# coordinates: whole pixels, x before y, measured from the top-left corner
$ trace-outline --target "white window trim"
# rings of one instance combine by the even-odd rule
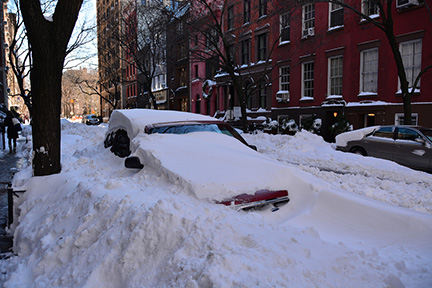
[[[279,18],[280,23],[279,26],[279,33],[281,36],[283,28],[282,24],[283,25],[282,17],[286,16],[286,17],[290,18],[290,13],[288,12],[281,14]],[[280,37],[279,41],[279,45],[287,44],[291,42],[290,41],[291,37],[289,37],[289,40],[282,40]],[[288,26],[286,27],[291,27],[290,22],[288,22]]]
[[[359,95],[357,96],[376,96],[379,94],[376,92],[370,91],[365,91],[363,85],[363,67],[364,53],[368,51],[375,50],[377,51],[378,55],[378,65],[376,73],[377,75],[377,80],[376,78],[377,84],[377,90],[378,92],[378,81],[379,77],[378,73],[379,63],[379,49],[378,47],[374,47],[376,48],[366,49],[361,51],[360,54],[360,76],[359,91]]]
[[[286,68],[290,69],[290,67],[288,64],[287,66],[283,66],[279,68],[279,90],[282,91],[288,91],[289,93],[289,90],[286,90],[282,88],[282,69]],[[288,86],[290,83],[291,82],[288,82]]]
[[[401,124],[400,123],[400,118],[404,116],[404,113],[395,113],[395,119],[394,124],[397,125],[403,125]],[[413,122],[412,125],[418,125],[418,113],[412,113],[412,118],[415,118],[414,124]]]
[[[332,12],[336,11],[337,10],[344,9],[344,7],[342,6],[336,9],[332,9],[333,5],[339,5],[334,3],[329,3],[329,8],[328,25],[328,30],[332,30],[337,29],[343,27],[344,27],[344,25],[336,26],[331,26],[331,20]]]
[[[308,6],[313,6],[315,13],[315,7],[314,3],[307,3],[309,4],[304,4],[302,7],[302,38],[306,38],[315,34],[314,32],[315,28],[315,22],[313,26],[314,27],[308,27],[307,29],[312,31],[312,33],[310,36],[309,34],[305,35],[306,28],[305,21],[306,21],[305,16],[305,8]],[[314,17],[314,23],[315,21],[315,15]],[[309,18],[308,20],[310,20]]]
[[[304,73],[305,65],[307,64],[314,63],[314,61],[307,61],[302,63],[302,67],[301,72],[302,72],[301,79],[301,96],[300,101],[303,101],[314,100],[314,97],[306,96],[304,95],[305,83]],[[314,77],[313,81],[315,81],[315,74]],[[314,70],[314,75],[315,73],[315,68]],[[315,90],[315,87],[314,88]]]
[[[417,39],[408,41],[400,42],[399,45],[399,51],[401,52],[401,46],[404,45],[412,43],[413,44],[417,42],[420,42],[421,44],[421,51],[420,70],[421,72],[421,64],[423,55],[422,51],[423,47],[423,43],[422,39]],[[395,94],[399,94],[403,93],[401,91],[400,80],[398,76],[398,92]],[[414,83],[409,83],[409,91],[410,93]],[[417,89],[414,90],[418,93],[420,93],[420,89],[415,88]],[[402,52],[401,54],[402,60],[403,58]],[[420,86],[421,84],[421,79],[419,82]],[[405,66],[404,67],[406,70]],[[410,80],[412,79],[407,79]]]
[[[327,89],[327,97],[336,96],[341,96],[342,98],[342,94],[339,95],[331,94],[331,60],[334,59],[338,58],[342,58],[342,71],[343,69],[343,62],[344,58],[343,55],[336,55],[338,56],[329,57],[328,60],[328,66]],[[343,72],[342,74],[342,83],[343,81]],[[342,91],[343,89],[343,82],[342,84]]]

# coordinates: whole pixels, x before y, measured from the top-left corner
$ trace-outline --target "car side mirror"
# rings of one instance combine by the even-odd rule
[[[141,163],[139,157],[133,156],[125,159],[125,167],[128,168],[137,169],[141,169],[145,166],[142,164]]]
[[[425,144],[426,142],[423,138],[419,138],[419,137],[415,139],[415,142],[422,143],[420,144]]]

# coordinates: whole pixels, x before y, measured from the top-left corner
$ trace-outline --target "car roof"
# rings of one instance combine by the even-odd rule
[[[219,121],[215,118],[199,114],[179,111],[146,109],[125,109],[123,110],[114,110],[110,118],[108,131],[120,129],[126,130],[130,139],[134,138],[139,132],[144,131],[145,127],[153,124],[175,122],[192,122],[196,121],[205,122],[213,121],[211,122]]]

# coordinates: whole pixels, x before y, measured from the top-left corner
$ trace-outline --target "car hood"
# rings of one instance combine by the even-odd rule
[[[199,199],[207,199],[220,201],[243,193],[252,194],[259,190],[267,189],[272,190],[289,189],[290,184],[294,181],[292,168],[277,161],[267,157],[251,149],[231,136],[210,132],[195,132],[181,135],[171,134],[140,134],[133,141],[138,148],[133,155],[139,157],[144,167],[154,169],[170,178],[172,182],[177,183]]]

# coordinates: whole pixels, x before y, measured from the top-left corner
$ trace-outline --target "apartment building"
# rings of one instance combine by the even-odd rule
[[[351,10],[331,3],[320,2],[289,6],[290,1],[242,0],[239,6],[239,0],[228,0],[225,30],[226,35],[234,35],[237,46],[237,56],[244,71],[244,88],[249,114],[252,117],[257,114],[280,120],[286,118],[294,119],[301,127],[303,122],[311,117],[320,119],[322,124],[320,132],[326,140],[332,140],[330,128],[342,113],[354,129],[375,125],[394,124],[403,123],[403,100],[401,94],[396,65],[389,42],[383,31]],[[396,0],[391,8],[394,21],[394,33],[402,55],[409,83],[412,87],[415,77],[432,62],[432,25],[428,9],[422,1],[412,0]],[[416,87],[412,102],[412,120],[414,124],[432,127],[432,118],[428,114],[432,107],[432,98],[429,92],[432,88],[432,70],[425,73]],[[344,2],[354,7],[374,20],[381,21],[378,8],[373,1],[348,1]],[[225,88],[225,93],[233,93]],[[222,86],[226,81],[220,81]]]

